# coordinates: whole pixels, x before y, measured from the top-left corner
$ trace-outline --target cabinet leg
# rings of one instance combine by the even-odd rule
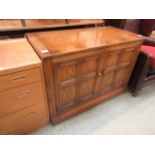
[[[132,91],[132,96],[135,97],[139,94],[138,93],[137,91]]]

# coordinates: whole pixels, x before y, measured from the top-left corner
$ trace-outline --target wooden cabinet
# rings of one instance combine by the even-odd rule
[[[12,40],[6,40],[0,41],[0,56],[1,54],[0,61],[0,134],[25,134],[38,128],[48,123],[49,115],[48,117],[48,112],[46,94],[44,84],[44,80],[42,70],[42,65],[40,60],[32,48],[29,44],[26,39],[16,39]]]
[[[104,54],[99,54],[92,56],[88,56],[66,62],[62,62],[58,64],[54,65],[54,80],[56,87],[56,100],[58,113],[60,110],[60,112],[69,107],[93,98],[93,97],[102,95],[102,94],[115,88],[116,87],[122,86],[126,86],[126,85],[128,81],[128,74],[129,74],[131,69],[130,69],[133,63],[135,58],[135,54],[137,49],[133,47],[133,48],[122,49],[115,51],[110,52],[105,50]]]
[[[82,29],[72,30],[45,32],[29,33],[26,35],[28,40],[43,61],[45,77],[49,103],[51,120],[53,123],[57,123],[63,120],[87,109],[109,98],[121,93],[125,90],[138,54],[141,45],[143,41],[143,37],[129,32],[110,27],[98,27],[96,28],[88,28]]]

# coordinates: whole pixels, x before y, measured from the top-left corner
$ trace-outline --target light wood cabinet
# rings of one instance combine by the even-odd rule
[[[29,44],[26,39],[16,39],[14,40],[6,40],[0,41],[0,56],[1,54],[0,61],[0,134],[26,134],[48,123],[49,118],[48,113],[48,108],[47,104],[46,93],[44,83],[44,79],[42,71],[42,66],[41,62],[39,58],[35,52]]]
[[[31,30],[31,31],[34,30],[48,29],[55,28],[63,28],[86,26],[103,26],[105,22],[104,20],[100,19],[15,19],[0,19],[0,32],[18,31]]]
[[[127,83],[129,79],[138,54],[139,53],[139,49],[143,41],[143,37],[129,32],[110,27],[98,27],[96,28],[90,28],[71,30],[45,32],[29,33],[26,35],[28,40],[43,61],[45,78],[46,80],[46,85],[50,110],[51,121],[54,123],[57,123],[63,120],[87,109],[105,100],[121,93],[126,90]]]

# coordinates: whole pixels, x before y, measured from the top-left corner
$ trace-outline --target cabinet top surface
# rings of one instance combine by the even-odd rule
[[[33,49],[29,44],[27,40],[25,39],[9,39],[7,40],[1,40],[0,43],[0,75],[11,73],[17,71],[19,71],[23,69],[30,68],[30,66],[33,67],[36,65],[40,64],[41,62],[39,58]]]
[[[54,55],[58,55],[63,53],[67,53],[81,50],[107,46],[117,44],[143,40],[143,37],[136,34],[119,29],[111,27],[107,26],[109,27],[104,27],[88,28],[69,30],[53,31],[39,32],[29,33],[26,35],[29,41],[34,48],[39,54],[40,56],[44,57]]]
[[[36,20],[32,19],[27,19],[29,20],[25,20],[25,24],[27,27],[31,26],[29,27],[34,26],[39,26],[50,25],[65,24],[65,20],[63,19],[54,19],[48,20],[50,19],[45,20],[47,19],[41,20],[43,19],[38,20],[40,19]]]
[[[99,24],[103,24],[104,22],[103,20],[99,19],[21,19],[0,19],[0,30],[1,32],[10,31],[26,30],[37,29],[54,28],[63,27],[76,26],[87,25],[91,24],[92,25]]]
[[[21,22],[19,21],[21,20],[2,20],[1,18],[0,23],[0,30],[6,28],[4,29],[15,28],[21,28],[22,26]]]

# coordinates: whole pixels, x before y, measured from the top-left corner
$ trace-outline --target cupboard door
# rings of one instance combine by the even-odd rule
[[[100,60],[100,64],[98,72],[98,78],[97,76],[95,91],[96,95],[101,94],[114,88],[117,87],[121,86],[126,85],[130,76],[133,65],[133,63],[135,60],[136,56],[135,56],[137,53],[135,48],[131,48],[127,49],[124,49],[116,51],[107,52],[106,56],[102,56]]]
[[[104,70],[108,67],[106,66],[115,65],[116,63],[117,57],[109,57],[108,54],[104,54],[106,55],[100,55],[99,64],[97,72],[96,84],[95,87],[95,95],[103,94],[104,91],[108,90],[111,85],[113,78],[113,72],[112,72],[108,74],[104,74]]]
[[[62,62],[58,64],[55,64],[54,69],[55,81],[56,97],[57,111],[60,112],[72,106],[82,102],[89,99],[93,97],[94,89],[94,85],[96,73],[97,66],[98,62],[98,58],[97,56],[93,56],[93,57],[78,59],[73,61],[67,62]]]
[[[115,69],[114,70],[114,76],[113,80],[112,87],[117,87],[121,85],[124,86],[126,86],[130,77],[133,67],[134,64],[136,60],[137,56],[137,48],[135,47],[131,47],[133,48],[124,49],[120,51],[121,52],[117,54],[118,56],[117,64]]]

